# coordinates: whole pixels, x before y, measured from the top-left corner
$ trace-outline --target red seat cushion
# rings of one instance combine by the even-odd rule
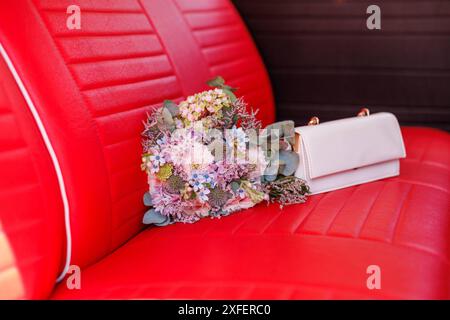
[[[213,299],[258,298],[262,299],[359,298],[405,298],[410,299],[449,298],[450,228],[449,203],[450,181],[450,135],[433,129],[417,128],[403,128],[408,158],[401,162],[401,176],[311,197],[306,204],[290,206],[281,211],[276,205],[267,206],[263,205],[219,220],[204,220],[192,225],[177,224],[162,228],[148,228],[106,258],[82,271],[82,289],[69,291],[63,283],[56,289],[53,299],[140,298],[200,298]],[[370,264],[381,267],[381,290],[369,290],[365,284],[369,275],[365,272]]]

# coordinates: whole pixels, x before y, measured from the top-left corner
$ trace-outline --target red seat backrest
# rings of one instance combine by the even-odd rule
[[[73,247],[72,264],[83,266],[93,263],[125,242],[142,228],[141,220],[144,209],[141,199],[147,187],[145,176],[140,170],[141,137],[142,124],[147,112],[167,99],[181,100],[188,95],[206,88],[205,81],[217,75],[223,76],[230,85],[239,88],[237,94],[244,96],[249,104],[260,109],[260,117],[265,124],[274,120],[273,98],[267,74],[252,40],[234,8],[228,0],[123,0],[119,1],[99,0],[79,0],[75,2],[81,9],[81,30],[70,30],[66,27],[67,7],[74,2],[69,0],[0,1],[0,40],[14,64],[40,115],[58,159],[64,177],[69,203]],[[55,192],[54,173],[46,177],[52,182],[38,186],[49,193],[44,199],[60,204],[60,199]],[[28,123],[24,135],[36,129],[30,116],[20,120]],[[2,213],[2,224],[9,224],[8,214]],[[0,134],[4,135],[9,128],[1,126]],[[22,200],[13,196],[13,203]]]
[[[0,299],[41,298],[45,297],[50,293],[63,261],[64,245],[64,222],[63,207],[57,181],[50,157],[39,131],[20,91],[4,60],[0,57]]]

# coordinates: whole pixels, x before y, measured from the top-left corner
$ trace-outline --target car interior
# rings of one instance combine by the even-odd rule
[[[437,31],[423,21],[424,26],[410,29],[404,24],[388,23],[396,16],[450,12],[450,4],[434,0],[408,11],[406,1],[381,3],[382,17],[386,9],[386,32],[392,32],[380,43],[367,29],[356,35],[350,28],[365,28],[367,2],[345,1],[197,0],[6,0],[0,2],[0,299],[229,299],[450,299],[450,107],[449,82],[450,56],[448,19]],[[220,74],[251,105],[259,107],[258,117],[265,126],[277,120],[294,119],[297,126],[305,125],[310,117],[319,116],[323,121],[354,116],[362,106],[398,115],[406,151],[398,176],[308,197],[305,204],[285,206],[261,204],[242,212],[218,219],[204,219],[194,224],[179,223],[163,227],[147,227],[141,223],[145,208],[141,198],[148,188],[146,174],[140,169],[143,123],[148,112],[168,99],[179,102],[191,94],[207,89],[206,81]],[[369,268],[378,265],[382,274],[382,289],[371,290],[366,286]],[[68,7],[74,3],[81,8],[81,29],[67,28]],[[73,270],[81,272],[81,289],[71,289],[66,280]],[[401,64],[401,76],[394,69],[394,64]],[[362,7],[361,19],[352,19]]]

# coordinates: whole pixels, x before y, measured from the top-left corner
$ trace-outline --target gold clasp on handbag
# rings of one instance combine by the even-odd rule
[[[370,111],[368,108],[364,107],[358,112],[357,116],[360,117],[365,117],[370,115]],[[314,126],[319,124],[320,123],[320,119],[317,117],[315,116],[309,119],[308,126]]]
[[[315,116],[311,118],[308,123],[308,126],[318,125],[320,122],[319,118]]]
[[[364,107],[365,108],[363,108],[358,112],[357,116],[359,117],[363,117],[368,116],[370,115],[370,111],[369,109]]]

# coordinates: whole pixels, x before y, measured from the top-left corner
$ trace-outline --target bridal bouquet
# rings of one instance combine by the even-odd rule
[[[225,84],[224,78],[218,77],[208,82],[212,89],[188,97],[178,105],[171,101],[167,101],[149,115],[145,125],[143,146],[142,169],[148,173],[149,190],[144,196],[144,204],[151,208],[144,214],[143,223],[161,226],[176,222],[193,223],[204,217],[221,217],[242,209],[249,208],[263,201],[270,203],[276,201],[283,205],[305,202],[309,190],[305,182],[293,176],[297,167],[299,159],[298,154],[293,151],[294,137],[294,123],[290,121],[275,123],[262,130],[261,123],[256,118],[257,112],[248,109],[243,100],[235,97],[233,88]]]

